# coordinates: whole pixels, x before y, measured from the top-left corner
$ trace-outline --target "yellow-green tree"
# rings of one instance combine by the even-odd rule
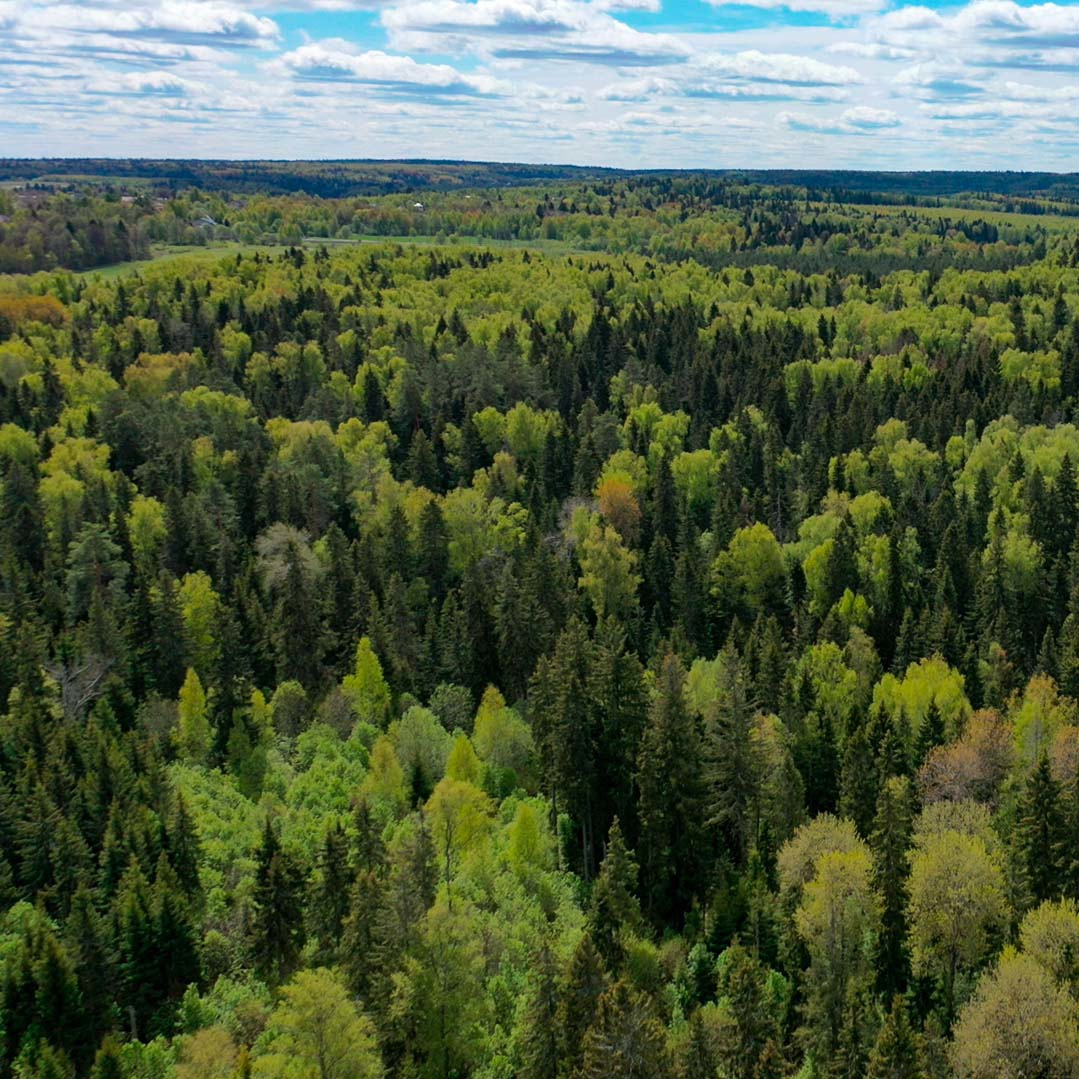
[[[916,973],[937,975],[943,987],[946,1011],[950,1014],[953,1008],[956,977],[960,972],[974,969],[985,955],[992,934],[1005,924],[1008,912],[1004,876],[998,860],[988,849],[980,836],[953,831],[946,831],[921,839],[911,861],[908,910],[912,964]]]
[[[176,737],[177,747],[183,759],[188,763],[204,763],[212,745],[212,733],[207,712],[207,697],[198,674],[189,667],[180,691]]]
[[[951,1060],[957,1079],[1075,1079],[1079,1074],[1079,1005],[1034,958],[1007,950],[994,970],[983,978],[972,1000],[961,1011],[954,1030]]]
[[[378,1079],[383,1071],[372,1024],[359,1010],[336,972],[320,968],[301,972],[281,989],[281,999],[271,1016],[266,1032],[256,1045],[252,1068],[254,1079]]]
[[[592,528],[582,543],[579,557],[582,573],[577,584],[588,594],[599,620],[609,615],[625,618],[632,610],[641,578],[635,571],[636,555],[624,546],[618,533],[613,527],[607,526],[602,528],[597,525]]]

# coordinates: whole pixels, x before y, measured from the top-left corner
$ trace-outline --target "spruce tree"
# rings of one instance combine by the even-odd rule
[[[286,979],[296,967],[305,938],[303,914],[304,875],[292,855],[282,848],[271,822],[267,819],[264,828],[262,841],[256,855],[257,866],[249,916],[248,937],[253,962],[261,977],[274,984]]]
[[[352,877],[349,866],[348,840],[341,822],[337,819],[327,827],[318,856],[318,869],[312,889],[311,910],[314,933],[319,942],[319,954],[331,960],[336,953],[344,921],[349,912]]]
[[[916,762],[920,763],[924,761],[931,750],[945,742],[945,733],[943,716],[935,700],[931,700],[919,728],[915,756]]]
[[[1015,831],[1016,848],[1026,890],[1033,904],[1059,896],[1063,883],[1062,862],[1065,856],[1065,848],[1060,784],[1053,778],[1047,755],[1043,754],[1025,784],[1018,809]]]
[[[909,965],[906,943],[907,878],[909,871],[908,850],[911,831],[911,794],[909,781],[901,777],[892,777],[886,781],[879,796],[870,843],[873,851],[873,873],[876,890],[881,899],[881,921],[877,938],[875,963],[878,987],[885,993],[899,993],[905,989]]]
[[[382,932],[387,927],[386,883],[371,869],[360,869],[348,894],[349,910],[342,924],[342,932],[337,951],[350,988],[362,1001],[371,1002],[376,996],[376,983],[382,972]]]
[[[646,910],[658,924],[674,920],[685,908],[701,882],[702,866],[701,834],[705,810],[705,799],[698,751],[699,735],[684,696],[685,671],[679,658],[670,652],[661,659],[657,683],[657,691],[638,755],[638,773],[640,820],[640,848]]]
[[[560,1057],[566,1074],[574,1075],[582,1058],[583,1040],[596,1015],[599,1001],[608,987],[608,976],[602,959],[587,931],[581,938],[570,961],[558,1007],[556,1027],[561,1035]]]
[[[708,801],[706,824],[718,830],[735,867],[743,868],[757,838],[760,794],[759,787],[759,765],[753,739],[753,708],[742,663],[729,641],[719,656],[718,700],[707,715],[703,753],[706,764],[705,779]]]
[[[619,981],[602,995],[599,1001],[595,1018],[584,1037],[580,1067],[572,1074],[579,1079],[668,1079],[670,1071],[664,1027],[658,1019],[648,998],[624,981]]]
[[[518,1074],[521,1079],[558,1079],[563,1074],[561,1053],[562,1039],[558,1023],[560,996],[558,963],[549,943],[543,940],[537,951],[531,965],[527,1002],[522,1014],[518,1050],[521,1062]]]
[[[841,815],[853,820],[862,836],[868,836],[872,828],[880,782],[869,736],[864,726],[859,726],[848,734],[844,744],[840,783],[840,797],[839,806]]]
[[[719,989],[729,1008],[731,1023],[725,1032],[721,1045],[720,1058],[726,1072],[732,1075],[752,1076],[757,1062],[769,1041],[779,1036],[778,1026],[765,991],[765,973],[758,960],[737,942],[727,950],[723,957]]]
[[[923,1074],[917,1036],[911,1026],[903,997],[897,994],[893,999],[891,1008],[881,1028],[869,1057],[864,1079],[923,1079]]]
[[[632,854],[625,845],[617,817],[612,824],[608,836],[606,853],[593,887],[588,918],[589,927],[597,949],[609,967],[615,969],[620,963],[622,955],[621,936],[623,932],[639,934],[642,929],[640,906],[636,895],[638,868]]]

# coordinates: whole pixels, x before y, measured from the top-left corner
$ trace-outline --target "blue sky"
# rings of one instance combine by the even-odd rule
[[[879,0],[764,0],[736,4],[713,0],[0,0],[0,156],[431,157],[668,167],[990,168],[1079,170],[1079,4],[1019,4],[1011,0],[976,0],[963,4],[905,4]]]

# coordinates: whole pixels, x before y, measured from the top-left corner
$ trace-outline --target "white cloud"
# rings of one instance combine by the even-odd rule
[[[735,3],[743,5],[768,9],[782,8],[796,12],[815,12],[822,13],[836,19],[871,14],[882,10],[887,5],[887,0],[705,0],[713,6],[720,7]]]
[[[836,118],[824,118],[798,111],[781,111],[776,118],[776,122],[793,130],[837,135],[848,134],[867,134],[901,126],[901,121],[898,115],[890,110],[863,106],[858,106],[847,109]]]
[[[101,34],[120,39],[145,39],[193,45],[212,45],[218,47],[269,47],[277,41],[281,33],[273,20],[227,4],[197,0],[166,0],[150,8],[101,8],[63,3],[33,8],[17,19],[16,30],[65,32],[73,34]]]
[[[471,53],[497,59],[566,60],[623,66],[664,64],[686,59],[690,50],[673,35],[642,32],[611,16],[602,6],[574,0],[421,0],[385,10],[380,20],[387,31],[391,45],[403,51],[464,54]]]
[[[649,78],[627,80],[609,85],[600,90],[598,95],[602,100],[621,102],[642,102],[662,94],[679,93],[679,85],[674,79],[653,77]]]
[[[900,126],[900,119],[896,113],[890,110],[863,106],[857,106],[845,110],[840,117],[840,123],[850,127],[867,130],[896,127]]]
[[[0,119],[7,153],[161,154],[203,156],[462,156],[640,165],[775,165],[894,167],[1079,166],[1079,130],[1070,116],[1079,100],[1079,5],[981,0],[937,10],[896,0],[744,0],[735,19],[722,0],[687,12],[661,0],[0,0]],[[807,27],[796,10],[828,16]],[[356,12],[330,21],[314,12]]]
[[[398,92],[493,96],[505,95],[513,91],[509,84],[484,75],[465,75],[449,65],[419,63],[409,56],[392,55],[379,51],[356,52],[341,39],[307,44],[282,55],[273,66],[298,78],[321,81],[363,83]]]
[[[831,54],[846,55],[867,59],[906,60],[916,56],[917,52],[913,49],[874,43],[851,41],[841,41],[828,46],[826,51]]]
[[[193,84],[188,80],[167,71],[152,71],[102,75],[91,78],[86,85],[86,91],[90,93],[112,95],[158,95],[172,97],[186,96],[192,92]]]
[[[781,83],[798,86],[850,86],[864,81],[860,73],[851,67],[831,65],[806,56],[780,53],[764,53],[755,49],[734,54],[711,54],[700,58],[696,63],[702,71],[736,79],[757,82]]]
[[[925,63],[915,65],[900,72],[893,80],[896,86],[916,97],[934,99],[978,96],[984,92],[984,80],[978,79],[976,74],[956,65],[945,65],[933,63]]]

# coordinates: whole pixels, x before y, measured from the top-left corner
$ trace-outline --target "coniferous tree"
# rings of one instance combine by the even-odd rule
[[[321,678],[322,633],[317,618],[317,606],[313,590],[296,544],[290,543],[285,553],[285,574],[280,596],[275,609],[275,641],[278,682],[297,681],[308,690],[319,685]]]
[[[885,783],[879,796],[870,843],[874,854],[873,872],[876,889],[882,901],[880,928],[876,948],[877,983],[883,992],[899,993],[905,988],[909,964],[906,946],[906,921],[907,877],[909,872],[908,849],[911,830],[911,796],[909,780],[894,776]]]
[[[376,997],[377,982],[383,970],[383,932],[387,929],[388,913],[386,908],[387,892],[385,881],[371,869],[360,869],[348,893],[349,910],[342,922],[338,952],[349,987],[360,999],[369,1002]]]
[[[545,787],[553,801],[555,810],[568,813],[578,833],[579,866],[586,881],[594,875],[596,860],[596,759],[598,736],[596,720],[589,694],[592,647],[583,623],[575,619],[568,624],[558,639],[553,655],[544,658],[537,666],[530,688],[534,733]]]
[[[640,831],[640,850],[646,911],[659,923],[678,917],[701,882],[702,854],[700,841],[705,802],[703,782],[697,753],[698,733],[684,696],[685,671],[679,658],[670,652],[661,659],[656,694],[638,756]]]
[[[727,1000],[732,1022],[721,1043],[720,1062],[728,1074],[752,1076],[767,1044],[778,1037],[779,1033],[765,989],[765,973],[758,960],[737,942],[725,952],[720,982],[721,995]]]
[[[560,1057],[566,1074],[575,1075],[582,1059],[584,1037],[596,1017],[599,1001],[609,986],[608,976],[602,959],[587,931],[581,938],[570,961],[558,1008],[556,1027],[561,1033]]]
[[[256,968],[264,978],[275,983],[286,979],[296,967],[305,937],[303,916],[304,876],[292,855],[283,849],[271,823],[268,818],[264,827],[262,841],[256,855],[257,865],[249,919],[248,938],[253,961]]]
[[[922,1079],[923,1074],[917,1036],[911,1026],[904,999],[897,994],[893,999],[891,1009],[884,1021],[870,1055],[865,1075],[867,1079]]]
[[[560,1000],[558,967],[556,958],[548,942],[543,941],[537,951],[533,960],[528,1000],[522,1015],[519,1051],[521,1065],[519,1073],[522,1079],[558,1079],[563,1074],[561,1048],[562,1037],[558,1022]]]
[[[1017,852],[1026,890],[1032,902],[1036,904],[1059,895],[1063,884],[1062,862],[1065,846],[1062,832],[1063,816],[1061,809],[1060,786],[1052,775],[1047,756],[1043,754],[1026,782],[1018,809],[1015,833]]]
[[[867,836],[871,833],[880,780],[868,733],[864,727],[858,727],[847,735],[844,746],[840,782],[840,796],[839,805],[841,814],[855,821],[860,835]]]
[[[614,819],[608,835],[606,851],[592,890],[589,914],[589,926],[594,944],[610,969],[619,967],[622,955],[621,936],[623,932],[639,934],[643,928],[639,903],[636,895],[638,868],[631,852],[626,849],[618,819]]]
[[[737,867],[743,867],[757,839],[759,810],[759,765],[754,746],[752,728],[753,712],[743,666],[732,644],[728,642],[719,657],[718,700],[706,718],[704,753],[706,764],[705,782],[708,788],[707,824],[719,830],[730,857]]]
[[[612,1075],[627,1079],[666,1079],[670,1072],[664,1029],[647,998],[624,981],[619,981],[604,993],[598,1003],[595,1019],[584,1035],[580,1065],[572,1074],[579,1079],[609,1079]]]
[[[350,889],[352,881],[349,865],[347,836],[341,823],[338,819],[327,828],[318,857],[318,868],[311,898],[312,920],[315,935],[323,955],[330,956],[334,954],[342,932],[342,927],[350,908]]]

